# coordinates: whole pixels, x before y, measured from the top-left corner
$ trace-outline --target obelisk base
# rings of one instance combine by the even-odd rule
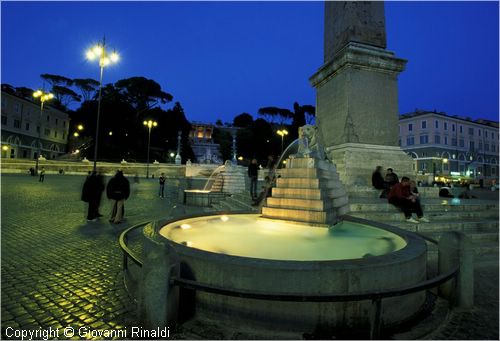
[[[345,186],[355,185],[358,186],[371,186],[371,175],[377,166],[383,166],[384,172],[388,168],[392,168],[399,177],[407,176],[415,180],[416,172],[414,160],[398,147],[355,143],[346,143],[339,145],[326,148],[327,157],[336,165],[340,179]]]

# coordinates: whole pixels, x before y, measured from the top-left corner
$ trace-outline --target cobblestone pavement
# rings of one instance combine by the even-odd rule
[[[104,216],[99,222],[86,222],[86,204],[80,201],[80,191],[84,176],[73,176],[47,175],[44,183],[39,183],[37,178],[23,175],[1,175],[1,305],[2,339],[7,339],[6,330],[34,330],[64,328],[70,326],[74,328],[84,327],[97,330],[125,330],[138,325],[135,307],[124,288],[121,272],[122,254],[117,242],[119,234],[128,227],[144,221],[164,217],[179,197],[180,188],[178,181],[167,181],[166,198],[161,201],[157,196],[157,180],[141,179],[140,184],[132,184],[131,198],[125,204],[125,223],[111,226],[106,219],[110,212],[110,203],[103,197],[101,212]],[[448,317],[446,322],[428,337],[432,339],[498,339],[498,254],[476,260],[475,279],[475,295],[476,305],[473,310],[464,312],[454,311]],[[481,193],[498,200],[497,193]],[[85,338],[104,339],[100,336],[86,335]],[[67,339],[62,334],[59,339]],[[182,332],[177,337],[183,338]]]
[[[157,180],[142,179],[140,184],[132,184],[131,197],[125,204],[125,222],[119,225],[110,225],[107,220],[110,212],[110,204],[103,194],[101,208],[102,218],[97,222],[86,222],[86,204],[80,201],[80,192],[85,176],[70,176],[50,175],[45,177],[45,183],[40,183],[37,178],[21,175],[1,175],[1,307],[2,339],[6,339],[7,327],[10,336],[14,329],[49,329],[64,328],[68,326],[118,330],[138,325],[135,309],[124,288],[121,272],[122,255],[117,242],[120,232],[132,225],[150,219],[162,217],[172,203],[177,199],[178,183],[167,182],[166,192],[167,198],[161,201],[157,196]]]

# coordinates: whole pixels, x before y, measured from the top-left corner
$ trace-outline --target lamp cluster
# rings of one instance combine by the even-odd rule
[[[110,64],[118,62],[120,58],[118,54],[114,51],[108,55],[104,43],[100,44],[98,44],[87,51],[86,54],[87,59],[92,61],[98,59],[100,67],[104,67],[110,65]]]
[[[42,103],[53,98],[54,98],[54,94],[50,93],[46,93],[41,90],[38,90],[34,92],[33,95],[34,98],[40,98],[40,99]]]

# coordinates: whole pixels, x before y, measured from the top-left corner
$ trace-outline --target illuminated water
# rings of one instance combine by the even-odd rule
[[[299,261],[353,259],[387,254],[403,248],[406,244],[405,240],[397,235],[382,229],[350,222],[342,222],[331,228],[323,228],[277,220],[266,219],[254,214],[246,215],[218,215],[193,218],[176,221],[161,228],[160,233],[165,237],[177,243],[206,251],[244,257],[280,260],[301,260]]]

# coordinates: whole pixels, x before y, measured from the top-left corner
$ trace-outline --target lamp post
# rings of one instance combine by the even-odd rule
[[[38,145],[38,153],[36,159],[35,170],[35,174],[38,174],[39,159],[41,155],[41,145],[42,147],[41,139],[42,119],[44,103],[49,100],[53,98],[55,96],[51,93],[46,93],[41,90],[38,90],[33,93],[33,97],[36,98],[40,98],[40,112],[39,123],[38,140],[39,138]]]
[[[100,72],[99,88],[98,101],[97,118],[94,149],[94,163],[93,167],[94,173],[96,170],[97,154],[98,148],[99,126],[100,116],[100,112],[102,93],[102,85],[103,73],[104,67],[114,63],[118,62],[119,56],[116,52],[112,52],[112,53],[108,55],[105,44],[105,38],[103,38],[103,41],[87,51],[86,55],[87,59],[92,61],[98,59],[99,62]]]
[[[146,121],[144,121],[143,124],[148,127],[148,141],[147,160],[147,171],[146,178],[149,178],[149,161],[150,145],[150,141],[151,131],[152,127],[156,127],[158,125],[157,122],[150,120]]]
[[[281,136],[281,154],[283,154],[283,140],[285,135],[288,135],[288,131],[284,129],[280,130],[279,131],[278,129],[277,134]]]

